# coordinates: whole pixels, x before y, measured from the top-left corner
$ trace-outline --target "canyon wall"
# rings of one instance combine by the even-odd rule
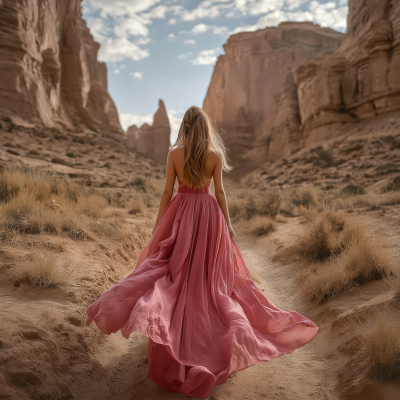
[[[139,152],[145,155],[153,158],[163,163],[166,162],[170,144],[170,126],[167,114],[163,101],[159,99],[159,107],[154,116],[154,120],[151,126],[146,123],[139,128],[135,125],[130,126],[127,130],[127,138],[126,142],[127,146],[135,149]]]
[[[341,133],[344,123],[359,123],[374,117],[400,109],[400,2],[388,0],[371,1],[359,0],[350,0],[347,33],[339,49],[328,57],[303,63],[295,70],[295,79],[297,83],[302,130],[310,143]]]
[[[282,23],[279,27],[232,35],[224,46],[225,54],[218,59],[204,103],[203,108],[226,132],[230,157],[234,165],[240,166],[239,171],[253,168],[263,161],[275,160],[300,147],[310,147],[327,139],[341,134],[354,126],[377,116],[400,109],[400,2],[389,0],[349,0],[348,28],[345,35],[307,23]]]
[[[82,0],[1,0],[0,8],[0,116],[8,116],[18,122],[39,126],[62,127],[73,129],[86,127],[122,139],[125,134],[120,125],[117,110],[107,90],[107,70],[105,64],[97,61],[97,54],[100,46],[94,40],[82,17],[80,4]]]
[[[224,46],[225,54],[218,58],[203,106],[205,111],[227,135],[228,155],[234,166],[240,166],[241,171],[253,167],[262,160],[279,158],[291,142],[296,142],[301,135],[299,109],[296,84],[294,80],[294,70],[302,61],[332,53],[340,46],[343,34],[308,23],[282,23],[276,28],[268,28],[254,32],[244,32],[231,36]]]

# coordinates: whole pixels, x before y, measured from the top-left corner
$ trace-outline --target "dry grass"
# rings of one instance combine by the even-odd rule
[[[255,216],[257,217],[254,217],[246,223],[245,230],[246,233],[251,234],[258,236],[266,235],[276,230],[276,225],[274,221],[269,217],[265,216],[259,217]]]
[[[388,184],[381,188],[381,192],[383,193],[387,193],[387,192],[396,190],[400,190],[400,176],[396,176],[390,180]]]
[[[344,212],[330,212],[319,215],[317,219],[310,224],[306,232],[292,247],[281,250],[275,257],[276,260],[286,262],[297,261],[302,264],[300,277],[303,288],[310,300],[314,300],[321,303],[352,287],[362,285],[374,280],[396,276],[396,269],[387,256],[384,247],[367,235],[366,228],[357,221],[353,220]]]
[[[93,234],[104,235],[116,234],[120,229],[120,218],[110,215],[103,215],[108,203],[107,199],[96,194],[86,194],[79,186],[63,178],[57,179],[49,175],[44,175],[34,171],[26,171],[5,169],[0,174],[0,190],[2,202],[0,206],[0,229],[4,231],[15,230],[21,233],[39,234],[44,233],[59,235],[64,234],[75,239],[91,238]]]
[[[68,263],[62,260],[59,256],[44,249],[40,250],[36,250],[26,258],[18,262],[14,268],[12,277],[15,282],[14,285],[18,287],[21,282],[26,282],[38,289],[42,288],[57,287],[67,283],[72,279],[76,272],[76,268],[72,268]]]
[[[394,381],[400,379],[400,324],[398,318],[388,310],[377,315],[373,323],[366,332],[360,328],[362,346],[373,376],[384,381]]]
[[[128,201],[127,207],[129,211],[127,212],[130,214],[136,215],[136,214],[144,212],[146,208],[146,205],[141,194],[139,193],[133,197]]]

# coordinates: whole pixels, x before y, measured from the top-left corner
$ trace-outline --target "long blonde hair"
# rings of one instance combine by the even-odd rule
[[[211,150],[215,151],[222,161],[223,170],[228,171],[233,168],[228,164],[226,154],[226,148],[222,139],[212,121],[202,109],[196,106],[192,106],[186,111],[181,124],[176,142],[169,148],[172,149],[183,147],[184,151],[184,163],[182,171],[182,179],[187,186],[195,189],[205,186],[207,182],[204,170],[208,156]]]

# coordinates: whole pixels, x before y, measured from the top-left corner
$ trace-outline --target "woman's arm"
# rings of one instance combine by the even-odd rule
[[[153,232],[154,234],[155,229],[164,210],[172,198],[175,181],[176,177],[176,173],[173,160],[174,156],[173,151],[170,151],[167,158],[166,177],[164,189],[160,199],[159,209]]]
[[[216,166],[215,166],[213,175],[215,190],[215,196],[220,207],[222,211],[228,226],[229,231],[231,236],[234,237],[234,231],[231,224],[229,216],[228,209],[225,192],[223,187],[222,178],[222,162],[218,156],[217,161]]]

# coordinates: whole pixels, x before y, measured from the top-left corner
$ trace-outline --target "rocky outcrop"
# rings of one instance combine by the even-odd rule
[[[276,28],[269,28],[255,32],[243,33],[231,36],[224,48],[226,53],[218,59],[203,107],[229,137],[227,143],[233,163],[241,173],[265,160],[273,161],[300,147],[310,147],[332,137],[342,134],[361,122],[400,109],[400,2],[389,0],[349,0],[348,30],[345,35],[307,23],[285,23]]]
[[[99,46],[94,40],[82,18],[80,0],[53,1],[49,0],[1,0],[0,8],[0,115],[10,117],[17,121],[39,126],[77,128],[87,127],[120,138],[125,135],[120,124],[117,110],[107,90],[107,72],[106,65],[97,61]]]
[[[231,36],[224,46],[225,54],[218,58],[203,106],[207,114],[226,132],[229,155],[234,165],[239,166],[242,172],[262,160],[276,158],[301,137],[299,108],[296,84],[294,80],[294,70],[304,59],[313,59],[334,52],[340,45],[343,35],[330,29],[325,29],[311,23],[282,23],[276,28],[268,28],[254,32],[245,32]]]
[[[400,109],[400,5],[399,1],[383,0],[350,0],[347,33],[339,49],[331,55],[318,60],[304,62],[296,69],[295,76],[298,86],[298,93],[302,131],[309,142],[315,142],[329,136],[339,134],[343,127],[343,123],[358,123],[376,116]]]
[[[170,126],[167,114],[163,101],[159,99],[159,108],[155,114],[153,123],[151,126],[146,123],[139,128],[134,125],[130,126],[127,130],[127,140],[126,142],[127,146],[135,149],[139,152],[155,159],[162,163],[166,162],[170,144]]]

